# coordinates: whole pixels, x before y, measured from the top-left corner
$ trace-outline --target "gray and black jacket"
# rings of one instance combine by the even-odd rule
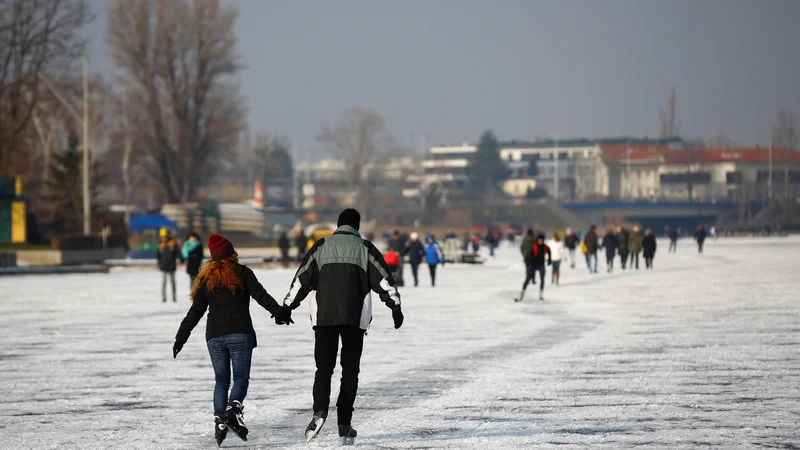
[[[310,305],[312,325],[321,327],[332,326],[352,326],[367,330],[372,319],[372,309],[371,292],[375,291],[383,302],[393,311],[400,309],[400,297],[393,277],[381,254],[370,242],[363,239],[353,227],[343,225],[337,229],[333,235],[318,240],[307,253],[291,284],[290,290],[283,302],[294,310],[311,293]]]

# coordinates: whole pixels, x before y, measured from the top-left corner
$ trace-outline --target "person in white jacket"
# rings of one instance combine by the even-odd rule
[[[559,285],[560,271],[560,263],[566,256],[566,249],[558,233],[556,232],[551,240],[546,244],[550,247],[552,262],[552,278],[551,283],[555,285]]]

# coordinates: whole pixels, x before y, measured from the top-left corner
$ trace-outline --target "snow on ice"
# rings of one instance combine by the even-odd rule
[[[524,303],[513,303],[525,274],[516,248],[506,247],[484,266],[445,266],[434,289],[421,269],[421,287],[401,289],[406,320],[401,330],[393,330],[390,311],[376,300],[374,322],[366,339],[354,424],[358,430],[357,447],[387,449],[498,449],[603,447],[688,448],[718,445],[725,447],[800,448],[800,238],[709,240],[703,257],[685,240],[674,255],[666,253],[667,242],[659,242],[654,271],[620,271],[590,275],[581,260],[575,270],[562,266],[561,287],[547,286],[543,304],[531,288]],[[212,413],[213,374],[204,340],[204,319],[176,361],[170,351],[179,323],[188,308],[188,277],[180,273],[179,303],[160,303],[160,273],[136,270],[99,275],[12,277],[0,278],[0,387],[0,449],[181,449],[214,448]],[[245,412],[251,438],[245,443],[230,435],[222,447],[251,448],[307,448],[302,432],[311,415],[311,388],[314,374],[313,341],[305,304],[296,313],[293,327],[276,327],[268,314],[253,301],[251,308],[258,336]],[[291,270],[260,270],[255,272],[272,296],[283,298],[293,274]],[[338,446],[333,419],[311,448]],[[338,377],[334,375],[333,404],[338,393]]]

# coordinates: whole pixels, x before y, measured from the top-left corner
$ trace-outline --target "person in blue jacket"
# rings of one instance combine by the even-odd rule
[[[432,286],[435,286],[436,269],[438,264],[444,265],[445,262],[443,252],[432,234],[428,234],[426,239],[427,243],[425,247],[426,262],[428,263],[430,273]]]
[[[419,240],[419,235],[415,233],[410,234],[410,239],[406,244],[406,253],[409,259],[409,263],[411,267],[414,280],[414,287],[418,286],[418,272],[419,266],[425,256],[425,249],[423,245]]]

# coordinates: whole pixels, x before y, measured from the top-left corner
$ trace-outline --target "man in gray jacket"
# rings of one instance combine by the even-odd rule
[[[306,431],[306,437],[309,441],[317,436],[327,417],[330,400],[331,380],[335,366],[340,338],[342,343],[341,358],[342,374],[340,392],[337,404],[339,434],[345,445],[352,444],[357,434],[351,425],[352,414],[358,386],[358,377],[364,337],[372,319],[371,292],[376,292],[382,302],[391,309],[395,328],[399,328],[403,322],[399,295],[395,281],[382,255],[369,241],[362,239],[358,231],[360,224],[360,214],[354,209],[346,209],[340,214],[336,230],[333,235],[318,240],[306,255],[292,282],[289,292],[284,300],[284,306],[295,310],[310,293],[311,322],[315,333],[315,360],[317,368],[313,390],[314,403],[313,407],[314,415]]]

